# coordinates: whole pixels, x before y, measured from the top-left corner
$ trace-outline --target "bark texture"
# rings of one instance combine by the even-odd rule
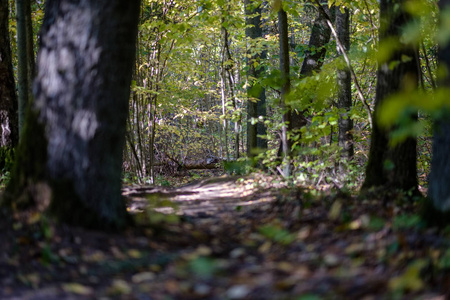
[[[440,119],[436,121],[434,130],[433,139],[431,170],[429,178],[429,186],[428,195],[432,202],[434,208],[441,212],[447,213],[444,223],[448,224],[448,217],[450,214],[450,160],[449,152],[450,146],[450,107],[443,108],[445,111]],[[450,88],[450,44],[447,43],[447,45],[440,47],[438,57],[440,65],[447,71],[447,75],[440,83],[441,87]],[[450,9],[450,0],[440,0],[439,5],[441,10],[446,9]],[[432,218],[436,218],[436,214],[430,217]]]
[[[284,124],[282,127],[281,137],[281,141],[283,157],[283,171],[285,176],[290,176],[290,160],[289,160],[291,144],[288,135],[292,128],[291,117],[291,109],[285,105],[286,98],[290,91],[290,69],[289,52],[288,29],[287,13],[281,7],[278,13],[279,39],[280,49],[280,70],[282,83],[280,105],[283,112],[283,116],[282,120]]]
[[[447,111],[446,117],[436,122],[434,131],[433,140],[431,171],[429,178],[429,187],[428,194],[434,205],[439,211],[446,212],[450,212],[450,158],[449,154],[450,144],[450,111]]]
[[[23,206],[34,205],[38,206],[48,201],[50,213],[62,221],[93,228],[115,228],[124,226],[127,218],[125,204],[121,196],[121,165],[128,108],[129,89],[132,72],[140,4],[138,0],[127,1],[113,0],[47,0],[37,62],[37,73],[34,89],[35,100],[28,115],[23,140],[20,145],[17,164],[7,191],[7,204],[21,199]],[[32,161],[29,156],[35,156]]]
[[[251,120],[260,118],[258,117],[261,116],[266,117],[266,103],[265,90],[258,81],[263,71],[261,64],[261,61],[265,58],[265,54],[255,50],[255,44],[257,40],[263,37],[263,32],[262,28],[261,15],[262,11],[261,4],[256,6],[251,0],[245,0],[246,24],[246,35],[249,40],[249,49],[248,53],[250,56],[247,60],[247,64],[248,68],[247,75],[249,83],[247,90],[248,101],[247,102],[247,113],[248,117],[247,130],[247,153],[250,158],[257,154],[259,148],[261,150],[267,149],[267,140],[260,137],[262,135],[266,135],[266,129],[264,123],[260,122],[261,121],[252,124]]]
[[[380,46],[386,41],[390,43],[398,43],[396,48],[386,61],[380,61],[377,76],[376,96],[375,101],[374,122],[372,132],[369,159],[366,170],[366,177],[363,185],[363,189],[379,186],[388,186],[401,190],[417,192],[416,147],[416,138],[410,138],[392,148],[389,147],[389,130],[384,129],[379,126],[377,119],[382,102],[391,95],[406,89],[415,89],[418,84],[418,67],[416,51],[414,45],[402,43],[401,30],[411,19],[404,9],[402,0],[391,1],[383,0],[380,3]]]
[[[18,108],[19,134],[21,135],[25,120],[26,109],[29,103],[30,97],[31,86],[29,65],[27,57],[28,57],[30,46],[28,45],[27,8],[30,5],[29,0],[16,0],[16,12],[17,34],[17,47],[18,69],[17,75],[18,77],[18,93],[19,99]]]
[[[306,52],[304,60],[301,67],[300,76],[309,76],[320,69],[323,64],[324,59],[326,54],[326,50],[325,45],[329,42],[331,35],[331,30],[327,24],[325,16],[319,12],[317,12],[317,15],[314,21],[308,45],[309,48],[313,48],[316,50],[312,52],[310,51]],[[330,10],[327,3],[321,5],[329,15],[334,12],[334,8]]]
[[[18,130],[17,107],[17,97],[15,91],[15,84],[13,71],[9,32],[9,9],[8,0],[0,0],[0,127],[0,147],[5,148],[10,148],[15,147],[18,141]]]
[[[339,145],[342,149],[342,157],[351,160],[354,154],[353,139],[352,131],[353,129],[353,122],[349,114],[352,104],[351,81],[351,73],[349,68],[346,66],[337,70],[337,80],[338,96],[337,103],[339,108],[345,111],[340,117],[338,123],[339,130],[338,137],[338,141]],[[342,13],[339,7],[336,11],[336,28],[338,36],[347,54],[350,48],[350,24],[349,11],[346,7]],[[338,46],[338,54],[342,55],[342,54]]]
[[[312,27],[308,47],[316,49],[313,51],[307,51],[300,70],[300,77],[305,77],[310,76],[315,72],[319,72],[323,64],[326,53],[326,47],[325,47],[330,40],[331,34],[331,30],[327,24],[325,16],[318,11]],[[292,126],[293,130],[301,128],[307,124],[306,111],[298,112],[292,110],[291,115]],[[334,13],[334,7],[330,10],[326,1],[322,6],[327,13],[333,17]]]

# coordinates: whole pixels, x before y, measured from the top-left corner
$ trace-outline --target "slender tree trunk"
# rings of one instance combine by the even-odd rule
[[[221,95],[222,113],[223,119],[222,123],[223,123],[224,144],[226,159],[228,162],[230,159],[229,149],[228,140],[228,122],[227,118],[226,101],[226,91],[224,75],[223,69],[220,76],[221,82]]]
[[[117,228],[126,225],[127,215],[124,201],[121,195],[121,172],[131,78],[140,5],[138,0],[125,1],[117,0],[47,0],[45,8],[45,14],[41,32],[41,43],[37,61],[37,75],[34,87],[35,100],[27,116],[14,170],[2,203],[16,208],[46,210],[60,221],[93,228]]]
[[[28,38],[27,29],[27,7],[29,0],[16,0],[16,12],[17,34],[18,68],[18,91],[19,99],[18,111],[19,131],[19,135],[21,136],[25,120],[25,115],[29,100],[29,93],[31,84],[30,79],[29,63],[28,59],[29,47],[27,42]]]
[[[16,146],[18,142],[18,129],[17,106],[17,97],[15,91],[15,84],[13,70],[9,31],[9,9],[8,0],[0,0],[0,127],[0,146],[3,152]],[[4,168],[4,161],[0,161],[0,169]]]
[[[29,86],[29,99],[33,98],[31,85],[34,79],[35,73],[35,60],[34,43],[34,39],[31,6],[31,0],[25,0],[25,22],[27,38],[26,37],[27,53],[27,66]]]
[[[351,75],[350,70],[346,65],[345,67],[337,70],[337,75],[338,97],[337,101],[338,107],[344,111],[340,116],[338,123],[339,130],[338,135],[338,143],[342,150],[341,156],[349,160],[353,159],[354,152],[352,131],[353,129],[353,122],[349,115],[352,104],[351,81]],[[338,7],[336,10],[336,26],[338,37],[346,52],[348,52],[350,48],[350,32],[349,11],[346,7],[342,13]],[[338,54],[343,55],[342,51],[338,48]]]
[[[403,43],[400,37],[402,28],[412,18],[404,11],[402,0],[391,1],[380,0],[380,44],[381,48],[386,40],[398,41],[398,50],[393,51],[387,61],[380,61],[377,76],[377,81],[374,116],[369,159],[366,170],[366,176],[363,186],[363,190],[376,186],[388,186],[401,190],[417,192],[416,149],[416,139],[412,137],[392,148],[388,145],[389,139],[389,133],[392,129],[388,130],[381,128],[377,120],[380,107],[384,100],[395,93],[401,92],[404,88],[413,89],[417,88],[418,82],[418,65],[416,51],[413,45]]]
[[[289,53],[288,30],[288,25],[287,14],[281,6],[278,15],[279,34],[280,54],[280,67],[282,83],[280,105],[283,115],[282,122],[283,120],[281,143],[282,143],[283,163],[283,172],[286,177],[290,176],[290,151],[291,145],[288,135],[292,127],[291,120],[291,111],[286,104],[286,98],[290,91],[290,74]]]
[[[234,88],[235,86],[233,73],[234,67],[234,62],[231,56],[231,53],[229,47],[229,34],[228,30],[224,27],[222,27],[223,36],[224,54],[224,68],[225,72],[224,76],[227,78],[230,97],[232,102],[233,110],[237,112],[237,108]],[[239,158],[239,134],[240,120],[238,116],[237,119],[232,120],[234,123],[234,137],[235,159]]]

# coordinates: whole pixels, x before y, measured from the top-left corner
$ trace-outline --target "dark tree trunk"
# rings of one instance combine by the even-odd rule
[[[389,58],[385,61],[380,61],[377,76],[376,96],[375,101],[374,122],[372,132],[369,159],[366,169],[366,177],[363,185],[363,189],[379,186],[389,186],[400,190],[417,192],[416,151],[416,138],[410,138],[392,148],[389,147],[389,130],[380,127],[377,120],[377,116],[381,105],[386,98],[401,91],[405,88],[412,89],[416,88],[418,84],[418,68],[416,51],[414,45],[402,43],[400,37],[402,28],[412,19],[405,11],[401,0],[392,1],[382,0],[380,4],[380,46],[385,41],[398,42],[398,49],[392,52]]]
[[[18,141],[18,130],[17,107],[17,99],[15,91],[15,84],[13,71],[9,32],[9,9],[8,0],[0,0],[0,127],[0,146],[3,151],[15,147]],[[4,164],[4,162],[0,162],[0,166]]]
[[[278,14],[279,35],[280,53],[280,68],[282,84],[280,104],[282,110],[283,116],[282,120],[284,124],[282,127],[281,138],[283,161],[283,171],[285,176],[290,176],[290,158],[289,160],[291,144],[288,137],[288,132],[292,130],[291,115],[291,110],[286,105],[286,98],[290,91],[290,71],[289,52],[288,29],[287,13],[280,7]]]
[[[23,139],[20,143],[17,160],[5,198],[7,204],[15,203],[15,207],[29,207],[34,204],[40,210],[49,205],[48,211],[58,219],[65,222],[92,228],[117,228],[125,225],[127,218],[125,203],[121,196],[121,181],[122,153],[125,137],[125,129],[128,110],[129,87],[131,79],[140,4],[138,0],[125,1],[117,0],[47,0],[37,63],[37,74],[34,86],[35,100],[27,117]]]
[[[330,40],[331,34],[331,30],[326,21],[325,17],[322,13],[318,12],[314,21],[309,40],[308,47],[316,49],[313,51],[307,51],[300,70],[300,77],[312,76],[313,72],[318,72],[321,68],[323,64],[326,53],[326,49],[325,47]],[[293,130],[301,128],[307,124],[307,120],[305,115],[306,111],[298,112],[292,110],[291,115],[292,126]],[[324,10],[334,15],[334,8],[329,9],[327,3],[323,4]]]
[[[331,30],[328,25],[325,17],[322,13],[318,12],[313,24],[309,41],[308,45],[309,49],[314,47],[315,51],[308,51],[305,55],[305,57],[301,67],[300,74],[302,77],[311,75],[322,67],[324,59],[326,54],[326,50],[325,46],[330,40],[331,34]],[[334,12],[334,8],[329,10],[327,2],[322,5],[327,12]]]
[[[450,212],[450,158],[449,154],[450,144],[450,113],[448,110],[445,117],[435,123],[433,139],[431,170],[429,178],[429,183],[428,196],[433,202],[434,207],[443,212]],[[445,64],[450,68],[450,59],[447,57]]]
[[[35,61],[34,42],[33,25],[32,21],[31,8],[31,0],[27,0],[25,3],[25,22],[26,30],[27,38],[26,36],[27,54],[27,66],[29,86],[29,94],[28,98],[29,98],[31,102],[33,97],[32,92],[32,83],[34,79],[35,73]]]
[[[19,132],[21,136],[25,120],[25,116],[27,107],[28,106],[31,88],[29,64],[27,59],[29,51],[27,27],[27,8],[29,0],[16,0],[16,12],[17,34],[17,46],[18,68],[17,77],[18,75],[18,110]]]
[[[435,222],[442,223],[442,225],[448,225],[449,221],[450,211],[450,159],[449,151],[450,147],[450,111],[447,107],[438,121],[436,121],[434,127],[432,155],[431,170],[429,178],[429,185],[428,194],[430,201],[430,208],[433,208],[431,215],[427,216],[430,221]],[[450,88],[450,44],[448,43],[439,49],[438,58],[441,67],[447,71],[447,75],[440,83],[441,87],[446,88]],[[446,9],[450,9],[450,0],[440,0],[439,5],[441,10]]]
[[[341,157],[351,160],[354,154],[353,139],[352,131],[353,129],[353,122],[349,114],[352,104],[351,81],[351,75],[350,70],[347,66],[337,70],[337,80],[338,96],[337,103],[339,108],[345,111],[344,113],[340,115],[338,125],[339,129],[338,138],[338,143],[342,150]],[[336,10],[336,26],[338,37],[347,53],[350,48],[350,32],[349,11],[346,7],[342,13],[338,7]],[[338,54],[342,55],[342,54],[338,46]]]
[[[264,58],[265,54],[254,50],[258,38],[262,38],[263,36],[261,17],[262,10],[261,5],[255,6],[256,4],[250,0],[245,0],[246,18],[246,25],[250,27],[246,27],[246,35],[250,44],[248,54],[250,56],[247,60],[248,71],[247,72],[247,79],[249,82],[247,90],[248,101],[247,102],[247,113],[248,117],[247,128],[247,153],[249,157],[254,157],[258,152],[258,151],[267,149],[267,140],[259,136],[266,135],[266,129],[264,123],[260,121],[254,122],[261,116],[266,117],[265,98],[265,90],[258,81],[260,78],[262,71],[261,63]]]

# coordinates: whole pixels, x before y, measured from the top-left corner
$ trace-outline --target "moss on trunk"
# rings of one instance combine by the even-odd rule
[[[16,152],[16,159],[11,171],[11,178],[6,188],[1,204],[5,206],[17,209],[26,209],[31,207],[37,205],[37,199],[40,198],[36,193],[35,187],[41,182],[43,182],[45,177],[45,165],[47,161],[47,153],[46,155],[47,141],[44,132],[44,126],[38,122],[38,113],[29,109],[26,118],[25,125],[23,129],[23,134],[24,138],[20,142]]]

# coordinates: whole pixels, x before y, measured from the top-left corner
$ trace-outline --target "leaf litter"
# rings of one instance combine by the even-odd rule
[[[307,187],[286,187],[279,184],[261,184],[261,178],[220,177],[205,180],[177,188],[160,188],[140,186],[125,186],[123,192],[136,225],[120,233],[104,233],[63,225],[57,225],[43,216],[32,215],[33,221],[25,224],[5,215],[0,221],[1,251],[0,265],[1,299],[297,299],[446,299],[450,294],[450,264],[449,231],[425,227],[418,216],[419,205],[396,196],[386,202],[386,195],[374,195],[361,198],[338,190]]]

